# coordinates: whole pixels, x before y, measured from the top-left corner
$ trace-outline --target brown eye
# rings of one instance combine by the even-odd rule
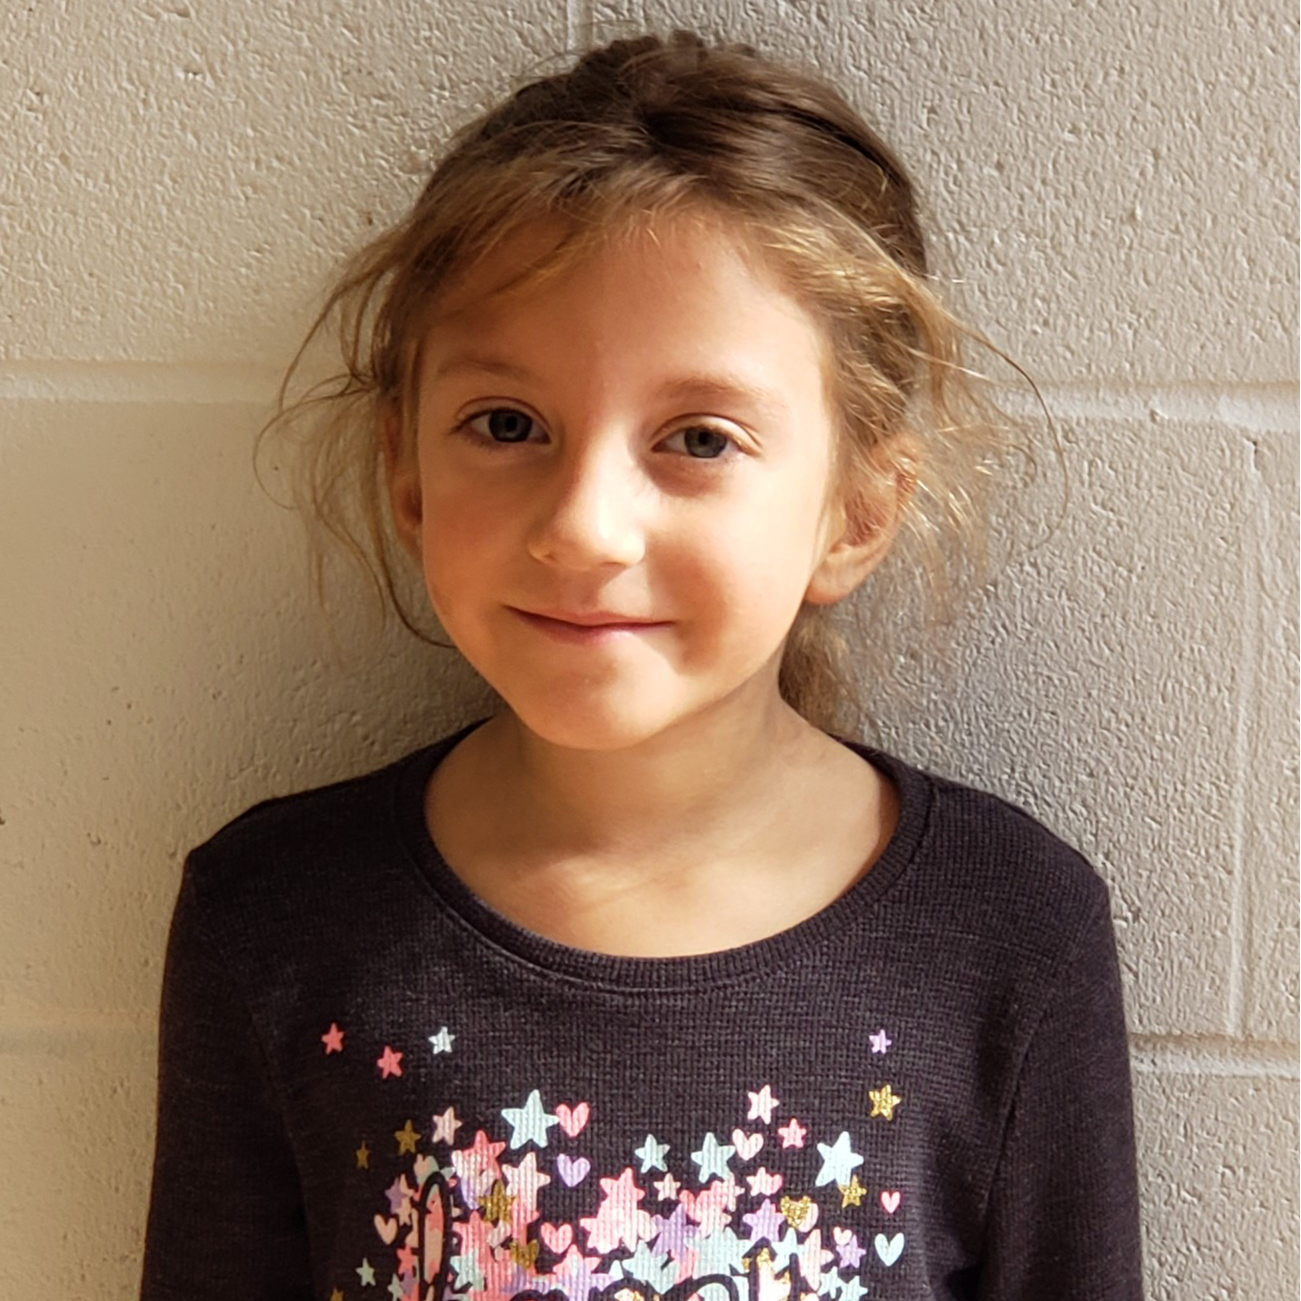
[[[535,423],[532,418],[517,410],[508,408],[499,408],[479,414],[469,421],[470,428],[498,443],[519,443],[527,441],[535,430]]]

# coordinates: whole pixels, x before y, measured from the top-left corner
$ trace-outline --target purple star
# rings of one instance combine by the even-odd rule
[[[885,1029],[883,1028],[869,1035],[872,1054],[884,1054],[893,1043],[888,1037]]]
[[[689,1221],[685,1206],[679,1203],[669,1218],[655,1216],[653,1221],[656,1231],[655,1245],[658,1251],[670,1253],[676,1258],[680,1259],[684,1256],[689,1241],[698,1235],[698,1229]]]
[[[556,1288],[564,1293],[569,1301],[587,1301],[592,1291],[604,1288],[610,1281],[610,1274],[598,1272],[590,1267],[599,1265],[599,1258],[586,1258],[576,1246],[571,1245],[566,1254],[553,1273]]]
[[[837,1252],[841,1266],[852,1269],[857,1269],[866,1251],[860,1244],[856,1234],[851,1234],[847,1242],[837,1242]]]
[[[410,1201],[412,1190],[404,1175],[394,1181],[394,1182],[386,1191],[390,1207],[390,1212],[396,1215],[400,1210],[404,1202]]]
[[[778,1213],[770,1199],[765,1198],[758,1209],[741,1217],[750,1229],[750,1241],[755,1242],[764,1239],[775,1245],[779,1240],[786,1223],[784,1217]]]

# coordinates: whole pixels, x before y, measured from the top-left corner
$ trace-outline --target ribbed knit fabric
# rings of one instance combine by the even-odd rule
[[[1116,957],[1105,885],[1078,855],[1010,805],[862,750],[897,786],[902,811],[896,834],[870,873],[827,909],[780,935],[718,954],[667,959],[619,958],[572,950],[515,926],[473,898],[441,859],[423,824],[423,789],[453,738],[366,777],[253,808],[190,856],[174,918],[163,999],[158,1136],[143,1292],[144,1301],[361,1301],[524,1298],[794,1301],[795,1297],[1130,1301],[1142,1295],[1129,1071]],[[763,909],[759,895],[736,900],[737,908]]]

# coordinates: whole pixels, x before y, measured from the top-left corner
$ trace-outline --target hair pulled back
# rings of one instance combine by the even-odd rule
[[[894,491],[905,504],[895,566],[907,565],[941,606],[950,592],[946,542],[971,532],[973,492],[1000,437],[960,356],[963,339],[977,337],[958,323],[932,290],[912,184],[898,161],[838,92],[814,76],[762,57],[747,45],[708,45],[692,33],[617,41],[588,53],[566,72],[533,81],[457,133],[407,217],[358,252],[329,296],[285,380],[272,429],[308,418],[301,490],[312,515],[360,561],[404,624],[424,637],[395,580],[401,558],[387,523],[382,428],[386,420],[410,440],[419,350],[432,306],[453,281],[513,234],[545,217],[559,217],[569,231],[550,263],[579,255],[594,242],[675,213],[710,216],[737,228],[827,331],[830,403],[840,419],[837,473],[847,504]],[[784,697],[812,722],[834,727],[851,698],[844,644],[829,610],[805,607],[788,639],[779,680]],[[343,371],[290,401],[289,390],[308,347],[334,324]],[[856,670],[885,676],[869,645],[855,650]]]

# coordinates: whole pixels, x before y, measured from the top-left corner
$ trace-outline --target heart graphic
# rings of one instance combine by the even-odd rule
[[[781,1214],[791,1228],[808,1231],[814,1227],[819,1217],[819,1206],[807,1194],[798,1199],[787,1196],[782,1198],[779,1207]]]
[[[413,1169],[419,1184],[423,1185],[430,1176],[439,1170],[438,1160],[429,1155],[419,1155],[413,1163]]]
[[[905,1240],[903,1233],[898,1233],[888,1240],[883,1233],[878,1233],[874,1240],[874,1248],[882,1263],[888,1267],[893,1265],[899,1258],[904,1248]]]
[[[392,1245],[395,1240],[399,1226],[395,1218],[384,1219],[377,1213],[374,1217],[374,1224],[377,1232],[386,1245]]]
[[[584,1157],[571,1158],[566,1154],[560,1154],[557,1158],[556,1166],[557,1170],[565,1184],[570,1187],[574,1187],[583,1181],[591,1170],[590,1161]]]
[[[899,1191],[895,1190],[883,1190],[880,1195],[880,1204],[887,1214],[892,1215],[897,1211],[901,1201],[901,1195]]]
[[[573,1240],[573,1225],[556,1225],[544,1223],[539,1230],[542,1241],[550,1251],[559,1256],[565,1255]]]
[[[763,1145],[764,1135],[758,1132],[748,1135],[738,1128],[733,1130],[731,1137],[737,1153],[744,1162],[753,1158]]]
[[[562,1129],[570,1137],[576,1137],[586,1125],[590,1116],[590,1104],[584,1101],[577,1104],[572,1108],[563,1103],[556,1105],[555,1113]]]
[[[855,1236],[852,1230],[839,1226],[833,1227],[833,1239],[838,1246],[847,1246]]]

